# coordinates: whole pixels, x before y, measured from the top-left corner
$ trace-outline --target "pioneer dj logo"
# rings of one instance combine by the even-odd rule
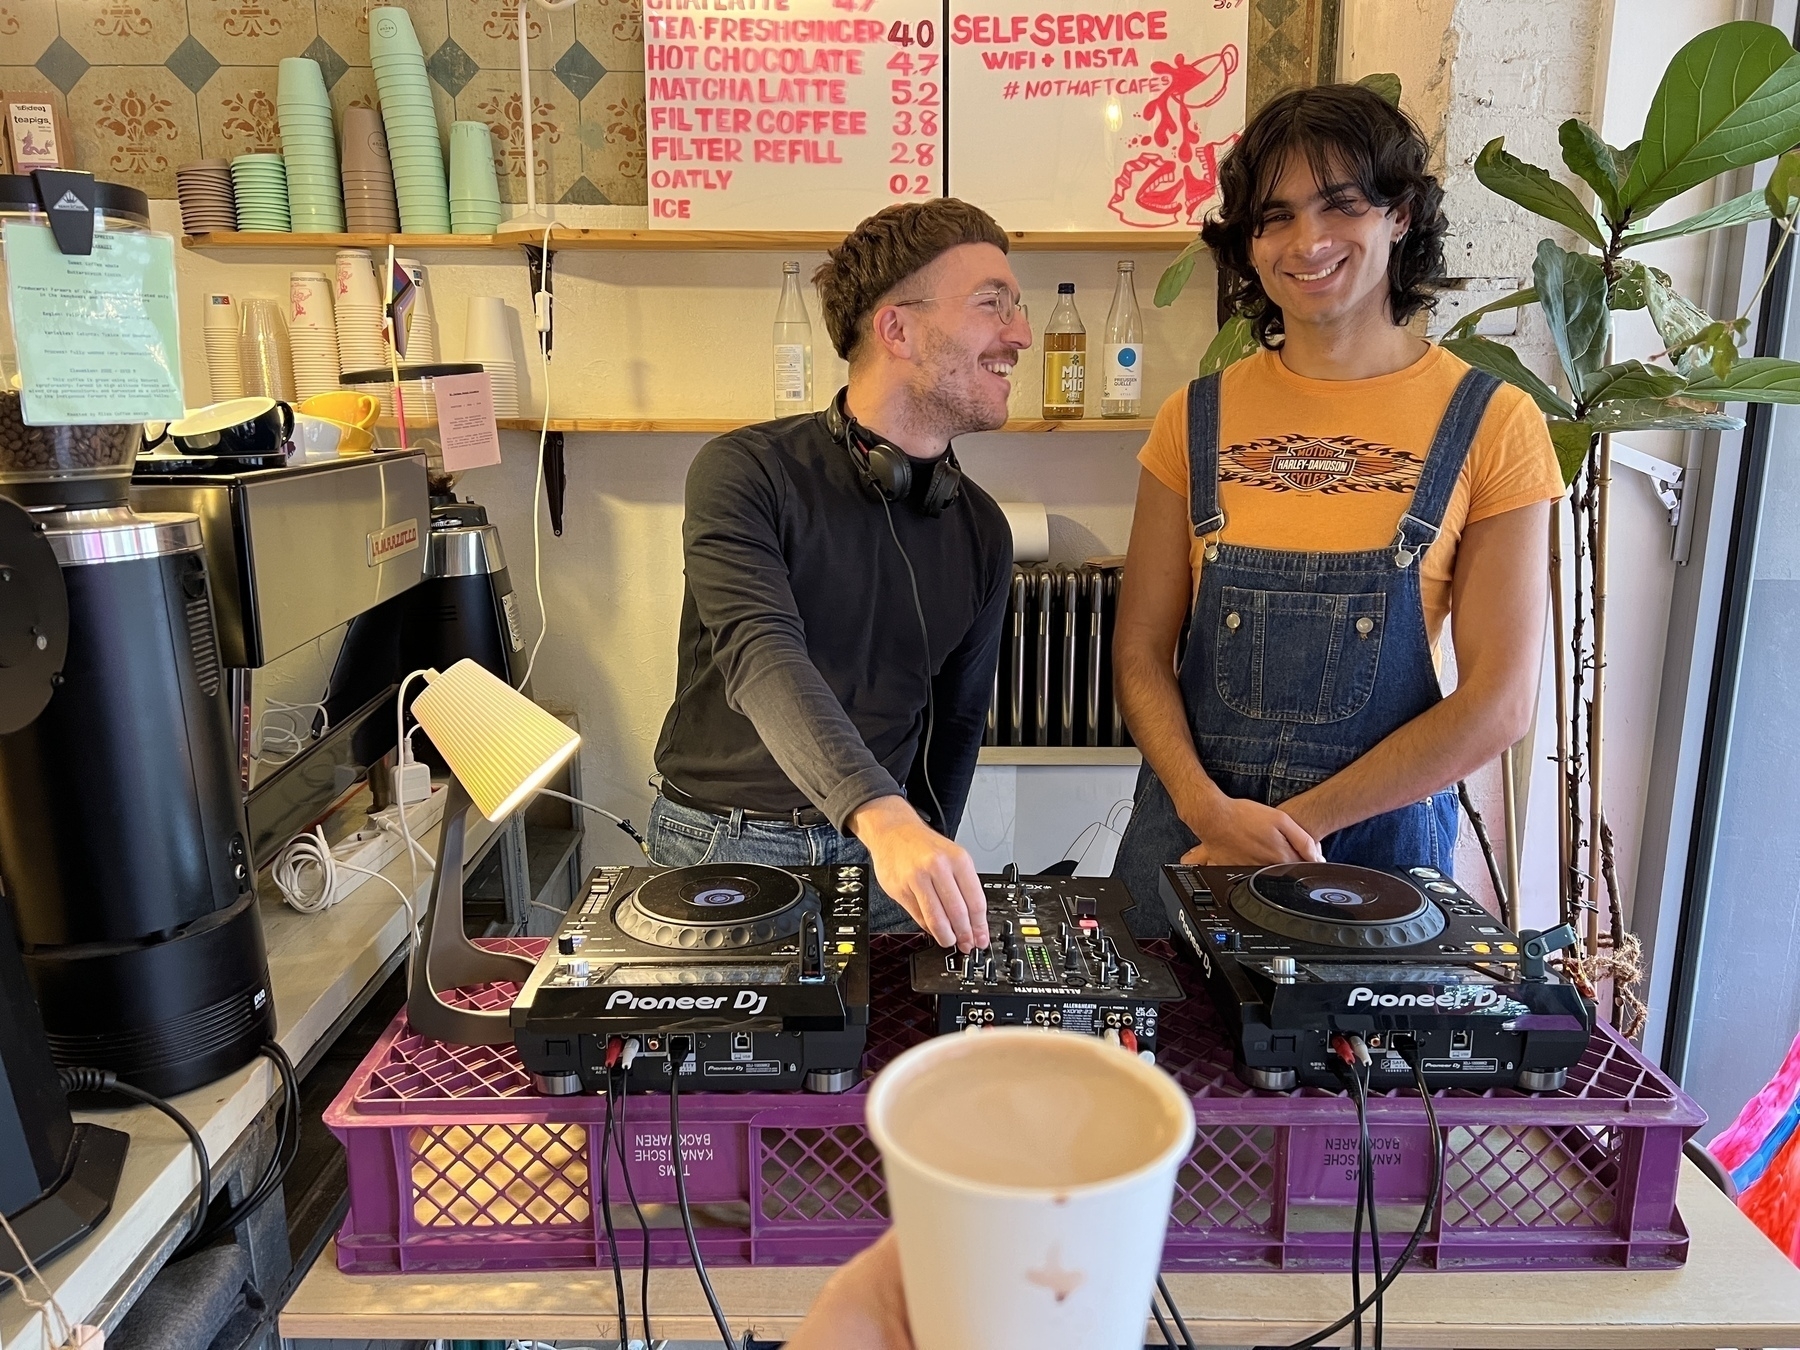
[[[1352,990],[1347,1000],[1347,1007],[1441,1009],[1453,1011],[1462,1011],[1491,1007],[1500,1003],[1500,995],[1495,989],[1484,987],[1458,986],[1440,993],[1424,992],[1399,994],[1378,993],[1366,986],[1358,986]]]
[[[729,1010],[754,1016],[763,1012],[768,1002],[768,996],[752,990],[738,990],[730,999],[725,995],[640,995],[626,989],[613,991],[605,1006],[605,1011],[611,1012],[624,1007],[635,1012],[685,1011],[710,1011],[725,1010],[729,1002]]]

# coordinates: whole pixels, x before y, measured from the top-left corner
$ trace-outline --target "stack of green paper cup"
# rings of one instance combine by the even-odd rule
[[[253,153],[236,157],[231,164],[238,228],[244,232],[290,232],[291,224],[287,179],[281,154]]]
[[[491,234],[497,229],[502,218],[502,208],[493,157],[492,136],[486,123],[474,121],[459,121],[452,123],[450,137],[450,202],[451,232],[455,234]]]
[[[278,111],[293,233],[342,233],[345,228],[339,163],[329,98],[320,65],[304,56],[281,59],[278,77]]]
[[[444,158],[422,51],[406,9],[381,5],[369,11],[370,57],[375,75],[400,214],[402,233],[447,233],[451,226]]]

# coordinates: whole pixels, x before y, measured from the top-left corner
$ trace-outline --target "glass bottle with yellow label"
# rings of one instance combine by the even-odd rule
[[[1047,419],[1078,419],[1085,416],[1086,332],[1075,304],[1073,283],[1064,282],[1058,285],[1058,300],[1044,331],[1043,417]]]

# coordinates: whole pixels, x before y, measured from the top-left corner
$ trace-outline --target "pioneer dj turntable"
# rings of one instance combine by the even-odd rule
[[[1294,863],[1258,868],[1164,867],[1162,888],[1171,923],[1198,960],[1233,1044],[1239,1072],[1253,1087],[1342,1086],[1329,1060],[1332,1033],[1361,1036],[1373,1056],[1372,1084],[1381,1089],[1413,1081],[1401,1049],[1415,1047],[1428,1084],[1474,1088],[1505,1086],[1547,1091],[1561,1086],[1588,1043],[1594,1012],[1578,991],[1546,970],[1544,956],[1575,940],[1572,931],[1515,934],[1493,918],[1451,879],[1428,867],[1392,872],[1325,863]]]
[[[516,1046],[542,1092],[601,1091],[609,1058],[622,1063],[625,1042],[636,1040],[626,1072],[628,1090],[667,1091],[669,1083],[668,1035],[692,1036],[696,1052],[682,1068],[682,1086],[691,1091],[844,1090],[858,1082],[868,1020],[867,868],[784,869],[752,864],[713,864],[672,869],[596,868],[510,1011]]]

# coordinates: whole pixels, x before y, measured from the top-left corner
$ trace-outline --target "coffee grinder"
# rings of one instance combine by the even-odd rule
[[[27,974],[58,1065],[101,1067],[153,1094],[169,1097],[211,1081],[247,1063],[274,1031],[273,1007],[200,523],[191,513],[133,513],[128,504],[129,478],[142,435],[139,425],[26,426],[12,334],[0,330],[0,493],[24,507],[61,569],[68,610],[67,655],[48,705],[32,724],[0,736],[0,876],[15,916]],[[95,231],[148,229],[148,200],[130,188],[95,183]],[[0,178],[0,218],[46,219],[32,179]]]
[[[46,1042],[42,1019],[29,987],[7,907],[0,903],[0,1212],[6,1216],[11,1236],[0,1236],[0,1271],[23,1277],[31,1264],[42,1264],[90,1231],[110,1210],[130,1138],[119,1130],[73,1120]],[[22,508],[0,498],[0,735],[20,730],[41,713],[49,701],[66,656],[68,621],[66,595],[56,559]]]

